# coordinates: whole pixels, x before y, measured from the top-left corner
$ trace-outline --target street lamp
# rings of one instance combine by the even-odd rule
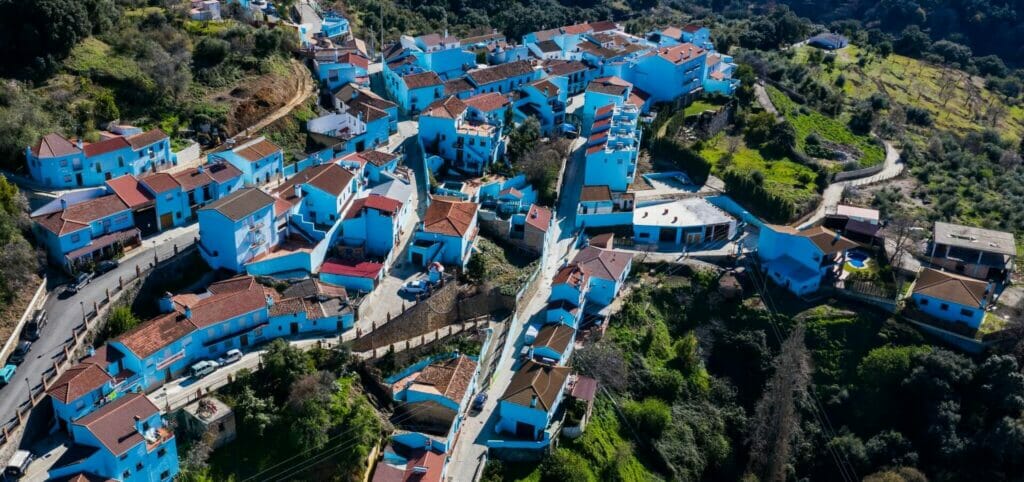
[[[86,323],[87,322],[86,315],[84,307],[84,300],[80,300],[80,305],[82,314],[83,322],[84,323]]]
[[[31,400],[32,397],[32,388],[29,379],[30,378],[26,376],[25,379],[26,385],[28,389],[28,392]]]

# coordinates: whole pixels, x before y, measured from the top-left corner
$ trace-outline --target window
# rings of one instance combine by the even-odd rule
[[[118,156],[118,163],[119,167],[124,167],[124,160],[123,156]]]
[[[122,475],[122,478],[127,479],[130,477],[131,473],[129,470],[125,470]]]
[[[263,328],[261,327],[262,328],[258,328],[254,331],[254,335],[257,337],[262,336]]]
[[[68,163],[66,159],[62,159],[60,162],[60,166],[63,167],[67,167]]]
[[[175,214],[177,219],[181,219],[181,212],[176,212]]]
[[[220,432],[224,432],[226,429],[225,424],[222,422],[218,424],[218,431]]]
[[[174,194],[172,193],[170,193],[166,195],[165,198],[167,201],[173,201],[174,199]]]
[[[973,317],[974,313],[972,310],[966,309],[961,309],[959,313],[963,316],[969,317]]]
[[[170,475],[169,471],[164,470],[166,471],[161,472],[160,477],[161,480],[166,480],[168,479]]]
[[[917,301],[920,306],[924,306],[928,305],[929,300],[925,298],[921,298]]]
[[[76,233],[74,234],[72,234],[70,238],[73,243],[76,243],[80,241],[80,234]]]
[[[141,472],[143,469],[143,464],[141,463],[137,463],[136,466],[136,470],[137,472]]]
[[[165,447],[161,447],[157,452],[157,457],[159,458],[165,456],[167,452]]]
[[[119,458],[119,460],[126,460],[128,454],[127,453],[122,455]]]
[[[101,173],[102,171],[102,167],[100,163],[96,163],[98,164],[95,164],[95,172],[97,173]]]
[[[949,307],[949,305],[945,303],[944,303],[940,305],[940,309],[943,311],[948,311]]]

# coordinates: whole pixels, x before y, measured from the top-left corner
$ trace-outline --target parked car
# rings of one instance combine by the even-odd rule
[[[223,366],[231,364],[241,360],[243,355],[241,351],[237,349],[231,349],[226,353],[224,357],[219,358],[217,361],[219,365]]]
[[[24,450],[18,450],[10,459],[4,471],[5,478],[11,480],[17,480],[24,476],[29,466],[35,457],[31,452]]]
[[[17,368],[16,365],[8,364],[0,368],[0,387],[5,386],[12,380]]]
[[[96,265],[95,271],[95,275],[98,276],[106,273],[114,269],[119,266],[119,261],[113,259],[102,261]]]
[[[472,409],[476,411],[482,411],[488,398],[487,393],[478,393],[474,399],[472,405]]]
[[[221,365],[217,362],[212,360],[205,360],[193,364],[190,368],[190,373],[192,377],[198,379],[210,374],[217,369]]]
[[[71,283],[67,286],[67,291],[73,294],[78,293],[86,285],[90,282],[93,276],[92,273],[82,272],[77,275]]]
[[[402,290],[407,293],[413,294],[426,293],[429,289],[429,283],[425,280],[417,280],[413,281],[410,281],[403,285]]]
[[[21,332],[21,338],[25,340],[34,341],[38,340],[40,338],[42,329],[46,324],[48,320],[47,312],[43,309],[36,309],[32,317],[29,321],[27,321]]]
[[[26,340],[18,343],[15,349],[10,356],[7,361],[10,364],[19,365],[25,360],[32,345],[32,342]]]

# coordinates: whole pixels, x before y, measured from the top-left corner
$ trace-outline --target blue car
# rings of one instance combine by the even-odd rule
[[[12,364],[8,364],[1,368],[0,369],[0,387],[5,386],[10,382],[14,375],[16,371],[16,366]]]
[[[482,411],[487,400],[489,396],[485,393],[479,393],[474,399],[472,405],[472,409],[476,411]]]

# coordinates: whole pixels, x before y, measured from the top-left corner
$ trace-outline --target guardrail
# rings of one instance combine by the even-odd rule
[[[118,285],[114,290],[106,289],[103,298],[93,301],[91,308],[83,304],[83,321],[72,329],[72,337],[62,345],[51,366],[41,374],[39,382],[34,386],[26,377],[26,382],[29,386],[29,398],[17,407],[15,417],[0,425],[0,450],[5,449],[8,443],[16,439],[16,432],[26,421],[32,409],[43,400],[51,383],[69,367],[75,359],[75,355],[81,350],[89,332],[100,324],[100,318],[114,301],[128,288],[150,274],[157,267],[178,255],[195,248],[195,243],[180,251],[176,243],[171,254],[162,260],[155,253],[152,261],[144,268],[137,264],[135,274],[127,279],[118,276]]]

